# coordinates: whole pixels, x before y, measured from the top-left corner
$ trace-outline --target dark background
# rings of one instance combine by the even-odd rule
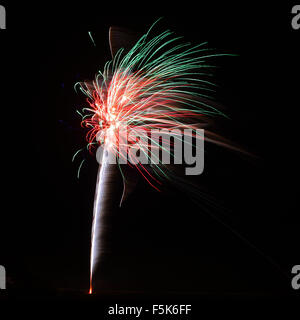
[[[297,110],[299,106],[299,49],[300,31],[291,30],[291,6],[229,3],[221,4],[200,2],[194,3],[156,4],[142,1],[139,5],[95,2],[72,4],[6,4],[7,16],[7,30],[0,31],[1,61],[2,158],[4,162],[2,167],[3,203],[1,213],[1,244],[0,263],[6,267],[8,279],[7,295],[36,296],[37,292],[44,296],[85,295],[89,285],[89,257],[92,210],[97,164],[93,157],[87,155],[79,181],[76,176],[82,157],[71,163],[72,155],[85,144],[84,132],[80,127],[80,119],[75,112],[83,103],[83,97],[75,93],[73,86],[76,81],[91,79],[109,58],[108,28],[112,25],[127,27],[142,35],[157,18],[164,17],[156,29],[161,31],[167,28],[195,44],[205,41],[221,52],[235,53],[239,56],[218,58],[215,81],[219,84],[216,98],[224,107],[231,120],[220,123],[227,136],[257,156],[255,160],[209,146],[204,173],[198,179],[199,186],[225,208],[207,213],[189,201],[188,197],[175,191],[164,194],[157,193],[142,181],[122,210],[115,212],[114,243],[115,255],[107,265],[105,276],[107,284],[102,294],[113,291],[123,296],[130,291],[166,296],[221,297],[286,297],[295,293],[290,286],[292,265],[299,264],[299,215],[297,211],[298,169]],[[91,30],[97,46],[95,49],[88,35]],[[212,215],[227,225],[219,223]]]

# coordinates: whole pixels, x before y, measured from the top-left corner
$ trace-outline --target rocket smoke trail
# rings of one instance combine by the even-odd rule
[[[113,199],[114,192],[112,192],[116,181],[119,177],[118,176],[118,168],[113,164],[109,164],[107,160],[103,159],[102,163],[99,167],[98,172],[95,195],[94,206],[91,243],[90,272],[90,293],[92,293],[92,289],[93,275],[96,268],[101,258],[101,256],[105,251],[103,238],[104,238],[107,226],[106,219],[106,215],[113,210],[115,202]],[[103,154],[103,158],[105,158],[105,151]]]

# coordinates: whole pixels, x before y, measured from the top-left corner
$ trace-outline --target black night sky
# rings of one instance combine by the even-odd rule
[[[75,92],[73,86],[78,81],[92,78],[110,57],[107,28],[112,25],[129,28],[141,36],[158,17],[163,17],[157,28],[158,32],[169,28],[194,44],[205,41],[218,51],[232,53],[238,56],[216,58],[215,80],[219,86],[216,97],[231,119],[220,121],[219,125],[225,135],[257,156],[253,159],[213,146],[207,146],[204,173],[195,180],[205,194],[210,195],[222,209],[216,209],[209,213],[192,203],[188,196],[173,190],[159,194],[140,178],[136,190],[121,209],[112,213],[112,253],[104,264],[103,272],[104,284],[102,296],[106,298],[113,292],[123,297],[130,291],[144,295],[185,297],[190,296],[197,300],[209,296],[225,299],[230,294],[236,297],[284,297],[295,294],[290,286],[292,265],[299,264],[299,233],[300,221],[296,203],[298,190],[297,130],[298,126],[296,113],[299,106],[299,49],[300,31],[292,30],[290,23],[290,6],[264,7],[260,4],[207,4],[203,1],[188,5],[183,2],[174,2],[171,7],[142,2],[137,6],[129,4],[123,9],[115,4],[104,4],[100,1],[74,4],[7,4],[7,29],[0,32],[1,61],[2,159],[2,193],[0,262],[7,270],[7,295],[36,298],[36,292],[45,297],[85,296],[89,285],[90,234],[97,163],[87,152],[72,163],[72,155],[85,144],[85,131],[80,128],[80,119],[75,110],[83,105],[85,99]],[[77,169],[84,156],[86,161],[77,180]],[[87,32],[92,31],[97,47],[92,44]]]

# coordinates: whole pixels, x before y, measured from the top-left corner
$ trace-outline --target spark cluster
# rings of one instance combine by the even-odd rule
[[[150,131],[154,129],[183,129],[188,128],[192,129],[203,128],[206,120],[210,115],[224,115],[209,103],[216,84],[208,80],[211,75],[209,71],[213,66],[207,63],[208,59],[221,55],[212,53],[210,49],[206,47],[207,43],[202,43],[193,47],[190,43],[182,42],[182,37],[175,37],[173,33],[168,30],[154,37],[150,37],[152,26],[147,33],[143,35],[131,49],[127,52],[122,48],[117,52],[113,59],[105,64],[104,70],[97,73],[94,81],[77,83],[76,85],[86,96],[88,107],[83,108],[81,113],[83,126],[88,128],[87,138],[89,150],[96,145],[104,145],[112,152],[116,153],[121,157],[125,155],[120,152],[120,145],[128,144],[127,146],[134,144],[144,153],[148,156],[151,150],[146,142],[147,138],[151,140]],[[128,132],[134,133],[141,138],[137,141],[121,135]],[[146,137],[142,138],[140,132],[144,132]],[[150,175],[144,167],[142,168]]]

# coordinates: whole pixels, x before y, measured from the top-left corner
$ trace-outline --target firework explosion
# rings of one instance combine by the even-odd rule
[[[212,53],[204,43],[194,46],[181,42],[182,37],[175,37],[172,32],[166,31],[154,37],[150,37],[152,26],[146,34],[142,36],[130,50],[126,51],[123,47],[117,51],[112,60],[106,63],[103,72],[99,71],[94,81],[75,84],[86,96],[88,107],[82,109],[82,126],[89,128],[87,135],[88,146],[90,150],[95,146],[102,146],[107,152],[117,154],[119,160],[126,158],[128,148],[133,146],[138,149],[149,158],[154,149],[149,147],[148,139],[152,140],[149,132],[154,129],[191,129],[192,134],[198,128],[202,128],[206,125],[209,116],[224,115],[209,103],[215,85],[207,79],[212,75],[208,72],[212,67],[206,60],[221,55]],[[106,194],[105,185],[110,179],[108,171],[108,165],[104,160],[99,170],[95,197],[91,255],[91,279],[90,294],[92,290],[92,279],[95,266],[99,261],[99,253],[101,249],[101,241],[98,230],[102,220],[103,212],[109,210],[105,201]],[[159,178],[167,174],[160,162],[156,165],[151,166],[151,171],[141,164],[135,161],[137,169],[155,189],[160,182]],[[206,140],[213,141],[220,144],[226,143],[211,133],[206,133]],[[127,132],[133,133],[133,138],[127,137]],[[160,144],[155,146],[160,149]]]

